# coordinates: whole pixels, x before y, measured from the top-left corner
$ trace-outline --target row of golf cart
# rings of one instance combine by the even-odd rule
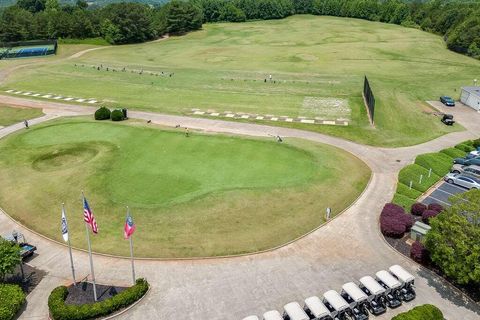
[[[394,265],[389,268],[389,272],[382,270],[376,273],[376,277],[366,276],[361,278],[359,286],[353,282],[349,282],[343,285],[340,293],[334,290],[330,290],[324,293],[323,299],[313,296],[305,299],[303,309],[298,302],[292,302],[285,305],[283,315],[276,310],[271,310],[263,314],[263,320],[365,320],[369,318],[369,313],[376,315],[383,314],[387,308],[395,308],[400,306],[404,300],[406,302],[413,300],[416,296],[414,289],[414,276],[398,265]],[[259,320],[258,316],[249,316],[242,320]]]

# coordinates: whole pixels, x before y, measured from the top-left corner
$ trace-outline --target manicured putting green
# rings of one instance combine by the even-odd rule
[[[290,240],[313,228],[322,221],[322,213],[327,202],[338,212],[356,198],[364,187],[370,173],[365,165],[355,158],[334,148],[297,141],[278,143],[271,139],[249,139],[220,135],[203,135],[196,132],[187,138],[182,131],[166,131],[136,123],[131,125],[75,119],[69,119],[45,124],[11,136],[0,142],[0,178],[7,187],[0,190],[0,206],[23,223],[52,238],[60,239],[59,224],[59,209],[62,202],[66,203],[74,246],[85,247],[80,196],[83,189],[98,220],[100,232],[94,241],[94,249],[102,252],[127,255],[128,249],[121,240],[126,205],[130,207],[138,228],[135,244],[138,256],[184,257],[235,254],[265,249]]]

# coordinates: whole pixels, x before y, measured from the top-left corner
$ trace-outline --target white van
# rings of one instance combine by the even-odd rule
[[[328,290],[330,291],[325,292],[323,296],[324,298],[324,303],[330,310],[332,315],[340,320],[342,320],[346,319],[346,315],[347,313],[350,309],[349,305],[345,300],[340,294],[333,290]]]
[[[385,288],[386,292],[387,305],[391,308],[395,308],[401,305],[401,301],[399,298],[399,290],[401,287],[401,283],[388,272],[384,270],[376,272],[376,278],[379,284]]]
[[[309,316],[306,313],[303,309],[298,302],[293,302],[286,304],[284,307],[284,313],[283,315],[285,320],[310,320]]]
[[[416,296],[414,288],[414,283],[415,277],[399,265],[394,265],[389,268],[390,273],[395,277],[402,283],[402,287],[400,293],[402,300],[407,301],[407,302],[413,300]]]
[[[272,311],[265,312],[263,315],[263,320],[284,320],[281,314],[276,310],[270,310]]]
[[[259,318],[257,316],[253,315],[251,316],[246,317],[242,320],[259,320]]]
[[[330,312],[327,307],[323,304],[319,297],[315,296],[313,296],[306,299],[305,300],[305,304],[304,309],[307,314],[312,318],[316,320],[331,320]]]
[[[385,312],[386,308],[384,300],[385,300],[385,290],[373,277],[369,276],[365,276],[359,280],[361,285],[361,290],[365,292],[368,297],[369,304],[367,304],[367,308],[371,313],[375,315],[379,315]]]

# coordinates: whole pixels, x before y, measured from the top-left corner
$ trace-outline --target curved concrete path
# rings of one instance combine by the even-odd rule
[[[170,261],[154,261],[138,260],[136,264],[137,276],[147,278],[152,285],[151,293],[142,303],[118,319],[240,319],[251,314],[259,315],[270,309],[281,309],[284,304],[295,300],[300,302],[308,296],[321,294],[330,289],[340,289],[343,283],[356,280],[365,275],[370,275],[393,264],[400,264],[416,276],[417,299],[395,310],[391,310],[376,319],[387,319],[418,304],[431,303],[441,308],[447,319],[475,320],[480,318],[480,307],[453,289],[444,281],[393,250],[384,241],[378,229],[378,217],[384,203],[390,201],[394,193],[399,169],[412,161],[416,155],[449,147],[480,134],[480,115],[468,109],[456,108],[456,117],[468,130],[450,134],[417,146],[394,149],[371,147],[316,133],[292,129],[242,123],[131,111],[129,116],[168,126],[180,125],[200,130],[259,136],[265,136],[269,134],[300,138],[333,145],[346,150],[359,157],[371,167],[373,174],[370,184],[356,203],[343,214],[325,226],[296,242],[271,252],[235,258],[200,260]],[[48,293],[56,286],[71,281],[66,248],[30,232],[22,230],[30,241],[37,245],[39,255],[31,260],[31,264],[48,272],[47,276],[28,297],[28,306],[19,319],[45,319],[48,312],[46,303]],[[131,278],[129,261],[124,259],[95,256],[94,262],[97,281],[102,283],[130,284]],[[4,104],[45,108],[47,116],[37,120],[44,121],[56,116],[91,113],[92,108],[56,103],[34,101],[14,97],[0,96]],[[87,276],[89,268],[87,254],[75,250],[74,257],[79,278]],[[19,226],[4,215],[0,213],[0,233],[8,232]],[[8,126],[0,130],[0,137],[15,130]]]

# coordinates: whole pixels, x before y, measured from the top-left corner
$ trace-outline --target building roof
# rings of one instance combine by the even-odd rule
[[[473,86],[469,86],[465,87],[462,87],[463,90],[469,92],[471,94],[473,94],[479,97],[480,97],[480,87],[476,86],[477,87]]]

